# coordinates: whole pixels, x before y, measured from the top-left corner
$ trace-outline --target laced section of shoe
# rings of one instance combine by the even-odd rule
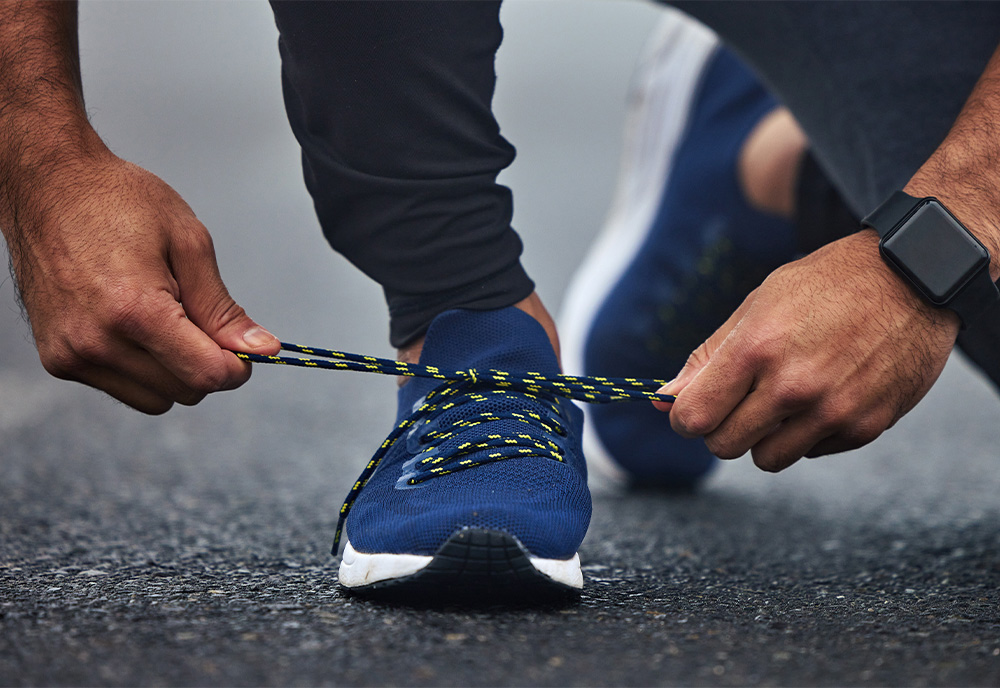
[[[405,463],[398,487],[411,488],[439,476],[493,462],[520,457],[537,456],[563,462],[566,450],[560,441],[567,433],[560,410],[561,398],[593,403],[639,400],[675,401],[675,396],[656,393],[668,381],[652,379],[557,375],[547,376],[537,372],[511,372],[493,369],[446,371],[432,365],[416,364],[282,342],[281,350],[304,354],[309,357],[271,356],[234,352],[240,359],[252,362],[438,379],[443,381],[416,404],[413,412],[396,426],[368,462],[341,506],[333,547],[334,554],[338,551],[344,524],[352,506],[390,448],[401,440],[410,442],[415,455]],[[524,431],[507,434],[492,432],[480,426],[501,422],[524,423]],[[451,411],[470,404],[469,412],[453,421],[444,423]],[[473,430],[476,439],[460,440]]]
[[[407,447],[416,454],[403,465],[403,473],[397,482],[397,488],[415,487],[433,478],[500,460],[535,456],[563,462],[566,449],[559,440],[568,434],[562,419],[558,401],[552,396],[492,389],[469,389],[470,382],[449,382],[431,391],[419,404],[409,419],[410,428],[406,435]],[[504,421],[525,425],[523,430],[512,434],[490,431],[486,426]],[[464,416],[450,421],[443,429],[440,422],[460,408]],[[471,434],[475,438],[462,441]]]

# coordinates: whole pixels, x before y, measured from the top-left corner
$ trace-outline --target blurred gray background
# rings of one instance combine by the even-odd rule
[[[957,357],[927,399],[883,439],[859,452],[801,464],[778,476],[761,474],[745,459],[724,465],[698,498],[605,494],[596,501],[594,526],[581,553],[589,581],[581,606],[568,610],[482,614],[393,610],[345,599],[337,592],[328,547],[341,497],[392,422],[394,382],[388,378],[276,368],[258,369],[248,386],[158,418],[143,417],[93,391],[46,377],[18,315],[11,283],[1,282],[0,296],[0,683],[11,684],[668,684],[996,684],[1000,676],[1000,533],[997,398]],[[213,233],[224,279],[235,297],[256,319],[285,340],[390,356],[381,291],[327,247],[314,218],[281,102],[276,33],[267,3],[257,2],[85,2],[81,11],[81,45],[88,110],[114,152],[157,173],[178,190]],[[496,108],[503,132],[518,147],[518,159],[502,179],[515,190],[515,225],[525,240],[527,265],[550,308],[557,309],[565,283],[603,220],[614,186],[628,83],[633,63],[661,8],[643,2],[511,2],[502,9],[506,38],[499,57]]]

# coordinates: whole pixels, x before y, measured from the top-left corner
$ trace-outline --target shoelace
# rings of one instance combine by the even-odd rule
[[[656,393],[667,381],[635,378],[611,378],[595,376],[546,375],[536,372],[513,373],[496,369],[444,371],[438,367],[281,342],[281,350],[304,354],[308,357],[272,356],[234,352],[240,359],[252,362],[438,379],[443,382],[419,401],[411,414],[396,426],[366,465],[341,506],[332,552],[337,554],[345,521],[355,501],[387,452],[404,434],[415,430],[417,424],[432,426],[422,438],[434,442],[406,462],[399,487],[414,486],[431,478],[491,462],[519,456],[543,456],[559,461],[564,459],[563,449],[556,442],[540,440],[528,431],[509,437],[488,434],[485,441],[462,443],[440,451],[441,444],[455,438],[458,432],[486,423],[507,419],[523,422],[558,436],[566,435],[555,396],[591,403],[606,403],[629,400],[655,400],[673,403],[675,396]],[[492,396],[509,393],[527,396],[534,404],[551,412],[543,415],[531,409],[501,412],[488,410],[443,429],[433,428],[433,421],[443,413],[460,405],[489,403]],[[489,452],[477,459],[473,455],[484,451]]]
[[[563,462],[565,451],[561,443],[548,438],[553,435],[559,438],[568,437],[555,396],[512,392],[507,390],[469,389],[470,382],[444,383],[418,401],[408,420],[407,445],[416,454],[402,465],[404,472],[396,483],[399,488],[413,487],[438,476],[509,458],[539,456]],[[495,432],[478,441],[458,442],[462,435],[486,423],[506,421],[525,424],[522,431],[504,435]],[[486,410],[477,413],[475,408],[469,409],[443,429],[438,426],[438,421],[449,412],[467,406],[488,406]],[[518,410],[496,410],[494,401],[505,401],[516,396],[522,407]],[[541,439],[531,433],[530,429],[540,429],[547,435]],[[545,408],[544,415],[535,408]]]

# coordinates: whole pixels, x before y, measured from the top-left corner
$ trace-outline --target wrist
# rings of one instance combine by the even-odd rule
[[[0,168],[4,173],[0,183],[0,227],[9,241],[12,233],[20,233],[25,223],[40,224],[39,217],[49,209],[56,209],[71,191],[84,189],[87,176],[95,169],[117,159],[87,122],[69,125],[55,132],[41,131],[29,141],[4,141],[6,145],[0,146]]]
[[[858,256],[856,265],[868,276],[872,283],[878,286],[882,307],[893,321],[900,321],[910,318],[912,327],[939,327],[951,330],[956,337],[960,329],[961,321],[958,315],[952,310],[933,306],[923,298],[881,257],[879,248],[880,240],[877,231],[871,228],[865,228],[831,245],[843,242],[849,243],[851,254]]]
[[[869,262],[869,269],[876,282],[881,284],[881,293],[889,300],[897,304],[906,312],[917,319],[921,327],[940,327],[950,330],[956,338],[962,325],[959,315],[950,309],[933,306],[920,296],[906,280],[881,257],[879,248],[880,240],[877,231],[867,227],[854,235],[857,239]]]
[[[52,258],[67,255],[68,247],[66,234],[79,226],[79,207],[72,206],[82,195],[92,192],[95,170],[107,167],[109,162],[117,159],[93,132],[64,146],[39,145],[31,154],[6,157],[0,164],[4,179],[0,179],[0,231],[6,240],[16,287],[26,309],[30,312],[30,297],[39,276],[45,273]]]

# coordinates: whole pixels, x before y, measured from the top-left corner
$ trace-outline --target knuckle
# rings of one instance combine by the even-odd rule
[[[215,321],[221,329],[233,323],[246,317],[246,313],[244,308],[240,306],[230,298],[223,300],[221,311],[215,316]]]
[[[249,366],[241,367],[237,370],[230,370],[226,363],[225,355],[220,351],[218,356],[203,360],[200,364],[193,368],[191,374],[184,377],[184,382],[192,392],[204,396],[214,392],[234,389],[246,382],[250,375]]]
[[[847,407],[841,405],[825,404],[817,407],[813,412],[813,423],[819,433],[824,434],[830,434],[839,430],[846,425],[846,421],[850,416],[850,412]]]
[[[227,388],[229,380],[224,369],[214,366],[204,366],[193,373],[188,384],[194,394],[204,396],[211,393]]]
[[[705,435],[713,429],[712,420],[707,411],[699,406],[694,404],[686,404],[677,409],[677,405],[671,413],[671,420],[675,428],[686,434],[696,436]]]
[[[176,236],[177,247],[182,252],[198,258],[205,258],[214,257],[215,253],[213,240],[207,228],[195,219],[185,227],[183,231],[179,231]]]
[[[686,360],[684,368],[687,369],[689,368],[697,370],[702,368],[709,363],[710,356],[707,347],[703,344],[692,351]]]
[[[784,347],[785,337],[783,332],[779,332],[774,326],[766,324],[757,326],[752,332],[747,332],[741,339],[739,344],[743,358],[752,364],[764,365],[776,359]]]
[[[39,357],[44,370],[54,377],[68,380],[75,379],[86,365],[73,350],[65,346],[56,346],[49,344],[39,344],[38,349]]]
[[[128,340],[142,343],[159,336],[171,326],[174,319],[182,312],[180,304],[174,300],[166,297],[162,290],[145,286],[121,285],[113,289],[110,305],[106,314],[106,329]]]
[[[99,364],[104,364],[108,359],[110,355],[110,349],[107,338],[94,334],[89,335],[82,335],[73,342],[73,355],[78,361]]]
[[[814,424],[819,435],[835,437],[844,450],[858,448],[871,442],[880,436],[891,423],[891,414],[868,409],[855,398],[841,394],[814,409]]]
[[[186,390],[177,395],[175,400],[178,403],[185,406],[194,406],[201,402],[207,395],[207,393],[193,390]]]
[[[797,409],[811,404],[818,400],[822,393],[822,388],[807,376],[796,375],[779,380],[774,386],[772,393],[775,403],[781,408],[786,410]]]
[[[173,402],[165,399],[159,399],[155,400],[147,401],[140,406],[134,407],[141,412],[148,415],[155,416],[163,415],[173,407]]]
[[[756,449],[752,451],[752,459],[755,465],[760,469],[767,472],[776,473],[788,467],[792,460],[776,452],[770,452],[760,451]]]
[[[107,316],[110,328],[114,331],[119,332],[131,339],[137,338],[147,329],[149,320],[153,311],[153,306],[148,295],[142,290],[138,290],[125,286],[121,286],[113,289],[112,303]]]
[[[875,416],[869,415],[861,418],[845,428],[840,434],[846,444],[853,448],[857,448],[870,443],[879,437],[885,429],[888,426]]]
[[[706,445],[713,455],[726,460],[738,458],[744,454],[745,450],[731,438],[711,437],[705,439]]]

